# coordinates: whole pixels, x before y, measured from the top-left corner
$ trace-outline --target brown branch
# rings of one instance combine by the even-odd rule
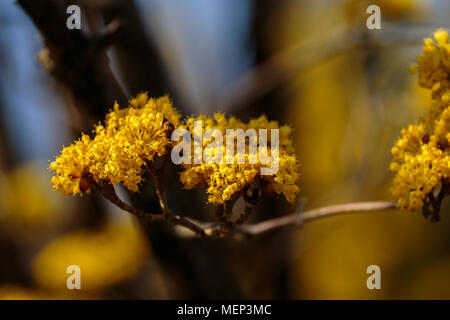
[[[239,192],[231,199],[227,201],[222,205],[217,207],[216,214],[221,222],[203,230],[206,236],[217,236],[221,237],[227,234],[237,227],[241,225],[246,221],[253,211],[254,207],[259,203],[261,195],[261,191],[258,184],[254,184],[256,185],[251,185],[241,192]],[[232,215],[234,206],[237,201],[242,195],[245,205],[244,209],[235,221],[229,219]]]
[[[151,214],[135,208],[126,203],[122,200],[119,197],[116,193],[113,185],[106,181],[102,181],[100,186],[93,178],[86,174],[85,178],[93,188],[99,191],[104,197],[104,198],[108,200],[114,204],[121,209],[130,213],[140,219],[147,221],[166,221],[162,214]]]
[[[253,211],[254,207],[257,206],[261,199],[261,190],[259,185],[260,181],[259,181],[254,184],[250,185],[244,190],[243,195],[245,206],[244,210],[235,222],[237,226],[241,225],[246,221]]]
[[[125,203],[117,196],[112,185],[104,182],[101,186],[97,183],[92,178],[88,178],[91,185],[100,192],[107,199],[123,210],[128,212],[141,219],[148,221],[164,221],[170,224],[184,227],[192,231],[198,236],[215,237],[222,237],[230,233],[237,235],[243,235],[249,237],[262,234],[276,229],[288,226],[302,226],[304,223],[320,219],[337,215],[360,212],[376,212],[381,210],[396,209],[396,203],[386,201],[364,202],[351,203],[328,206],[290,215],[272,219],[251,225],[239,226],[251,212],[253,206],[247,204],[243,214],[235,222],[231,221],[227,221],[219,223],[203,222],[174,214],[165,206],[167,214],[150,214],[134,208]]]
[[[148,12],[143,15],[140,13],[135,1],[125,0],[117,0],[113,1],[107,1],[106,4],[98,6],[107,24],[118,18],[122,23],[120,31],[117,35],[117,41],[114,42],[113,49],[117,57],[118,66],[132,97],[143,90],[149,90],[150,96],[159,96],[167,93],[167,79],[164,60],[159,51],[156,43],[152,36],[146,33],[145,18]],[[88,6],[95,5],[95,1],[91,0],[82,0]]]
[[[106,181],[102,181],[100,186],[88,173],[83,176],[92,187],[100,192],[104,197],[123,210],[128,212],[145,221],[162,221],[173,225],[182,226],[192,231],[198,236],[215,237],[222,237],[228,234],[232,233],[237,236],[242,235],[249,237],[262,234],[277,229],[288,226],[302,226],[304,223],[328,217],[345,214],[360,212],[373,212],[396,208],[396,203],[388,201],[359,202],[334,205],[319,208],[306,211],[302,209],[298,212],[285,216],[268,220],[258,223],[250,225],[242,225],[246,220],[253,210],[260,198],[260,190],[258,187],[250,186],[242,193],[245,203],[244,211],[240,215],[235,221],[227,220],[225,216],[219,223],[204,222],[173,214],[167,204],[162,183],[162,171],[157,168],[150,162],[146,161],[147,167],[154,178],[155,186],[163,214],[151,214],[135,208],[127,204],[120,199],[116,193],[112,184]],[[236,197],[228,206],[224,205],[220,211],[231,211],[238,197]]]
[[[253,206],[250,206],[246,203],[245,207],[242,213],[238,218],[235,223],[237,225],[242,225],[248,218],[251,214],[253,210]]]
[[[422,214],[428,221],[433,222],[440,222],[440,216],[441,204],[445,196],[449,193],[450,189],[450,185],[448,181],[442,181],[439,189],[429,193],[426,199],[422,208]]]
[[[200,236],[204,236],[204,228],[198,224],[194,221],[188,218],[173,214],[167,209],[169,215],[160,214],[156,214],[148,213],[133,207],[123,201],[119,197],[116,193],[112,184],[106,181],[103,181],[99,184],[91,177],[87,175],[85,177],[91,186],[98,191],[108,200],[124,211],[128,212],[140,219],[147,222],[166,222],[173,225],[178,225],[183,226],[191,230]]]
[[[156,169],[151,170],[151,172],[153,178],[156,191],[159,201],[160,206],[163,213],[163,214],[167,216],[172,215],[170,210],[168,209],[167,202],[162,182],[162,172]]]
[[[324,218],[345,214],[361,212],[376,212],[381,210],[396,209],[396,203],[388,201],[375,201],[373,202],[361,202],[341,204],[323,207],[306,211],[300,214],[296,213],[289,215],[264,221],[256,224],[243,226],[236,230],[239,233],[243,233],[249,236],[258,235],[269,231],[288,226],[302,225],[305,223]]]
[[[41,34],[44,42],[44,48],[38,53],[38,60],[46,70],[64,86],[76,103],[77,107],[84,113],[92,116],[91,124],[87,124],[85,129],[90,128],[92,124],[103,118],[105,113],[113,104],[116,100],[120,103],[126,103],[127,101],[122,89],[116,79],[109,66],[109,62],[104,50],[111,42],[118,32],[118,22],[113,22],[107,27],[105,34],[88,34],[82,30],[69,30],[66,26],[66,8],[63,2],[55,0],[18,0],[18,3],[31,19]]]
[[[166,218],[166,221],[171,224],[178,226],[182,226],[192,231],[199,236],[207,236],[206,232],[207,228],[205,228],[198,222],[192,219],[183,216],[172,214],[172,215]]]

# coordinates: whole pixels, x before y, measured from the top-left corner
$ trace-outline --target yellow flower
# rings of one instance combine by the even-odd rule
[[[392,194],[398,201],[400,207],[412,210],[422,208],[429,195],[441,184],[450,182],[450,110],[448,97],[450,88],[450,46],[448,42],[449,38],[448,34],[443,30],[439,30],[434,33],[435,42],[431,39],[426,39],[423,49],[424,54],[417,59],[419,65],[412,67],[412,73],[419,73],[419,85],[432,91],[433,104],[427,115],[421,119],[418,125],[410,125],[408,129],[403,129],[400,138],[392,149],[393,160],[390,167],[395,174],[392,189]]]
[[[278,163],[279,167],[277,173],[268,175],[261,175],[261,168],[265,167],[261,160],[262,155],[266,152],[270,155],[271,150],[258,145],[258,154],[253,156],[258,158],[253,164],[249,161],[252,156],[249,152],[248,142],[246,142],[245,160],[243,164],[237,162],[238,154],[234,154],[232,159],[228,154],[224,142],[223,151],[224,159],[223,163],[183,164],[185,169],[180,175],[180,179],[186,189],[201,188],[206,188],[209,195],[208,202],[218,205],[230,200],[247,186],[254,182],[257,178],[271,185],[277,194],[283,194],[288,201],[293,203],[297,194],[300,189],[298,185],[300,176],[298,160],[293,153],[294,147],[291,135],[292,129],[288,126],[279,126],[278,122],[268,120],[264,115],[245,123],[233,117],[227,119],[223,113],[217,113],[212,118],[203,115],[196,117],[189,117],[182,126],[189,130],[194,137],[194,121],[202,121],[203,130],[214,129],[220,130],[225,138],[226,129],[255,129],[257,133],[260,129],[279,129],[279,154]],[[203,139],[202,144],[198,146],[197,154],[202,154],[202,148],[211,142]],[[271,134],[268,130],[267,141],[267,146],[271,145]],[[195,147],[191,155],[193,163],[196,156]]]
[[[162,157],[169,153],[175,142],[171,141],[171,133],[175,128],[186,129],[194,134],[195,143],[191,163],[197,163],[197,154],[203,155],[203,148],[211,142],[206,139],[200,144],[194,133],[195,121],[202,121],[202,132],[211,129],[218,129],[225,137],[228,129],[241,129],[245,131],[251,128],[257,134],[263,128],[268,133],[266,146],[258,145],[257,154],[250,154],[246,151],[244,164],[239,164],[240,153],[231,156],[234,164],[222,164],[206,163],[185,165],[185,170],[180,176],[185,188],[207,188],[210,203],[219,204],[229,200],[258,178],[271,185],[277,194],[283,194],[289,202],[294,202],[299,189],[298,185],[299,175],[298,171],[299,165],[294,153],[294,145],[291,136],[292,130],[291,126],[279,126],[278,122],[269,120],[264,116],[250,120],[247,124],[234,117],[227,118],[222,112],[210,117],[203,115],[188,118],[181,124],[179,114],[173,107],[168,97],[149,99],[147,93],[142,93],[131,100],[128,108],[120,109],[118,104],[106,115],[104,123],[99,124],[95,127],[93,139],[86,135],[70,146],[63,149],[61,153],[49,167],[57,174],[52,180],[54,188],[66,195],[73,194],[80,194],[91,191],[87,175],[96,180],[104,180],[116,185],[120,183],[133,192],[138,192],[145,166],[157,156]],[[263,161],[263,157],[277,159],[277,173],[262,176],[260,171],[268,168],[267,162]],[[271,149],[272,143],[271,129],[278,129],[279,152]],[[216,156],[215,152],[220,149],[215,149],[210,152],[212,157]],[[223,154],[229,157],[227,150],[223,147]]]
[[[138,228],[131,223],[109,225],[98,232],[84,231],[73,232],[54,240],[38,254],[33,263],[33,275],[37,283],[43,288],[63,291],[67,290],[66,283],[67,277],[66,270],[69,265],[76,265],[80,267],[81,275],[81,288],[85,291],[93,291],[109,287],[133,276],[139,269],[148,257],[148,247],[144,236]]]
[[[9,234],[16,239],[34,241],[37,233],[46,232],[55,227],[65,219],[68,203],[63,207],[62,199],[52,192],[46,186],[48,182],[48,176],[42,171],[41,164],[37,163],[28,163],[16,167],[2,176],[0,176],[0,227],[5,234]]]
[[[279,165],[279,169],[277,173],[273,178],[272,185],[276,193],[284,195],[288,202],[293,203],[300,189],[298,185],[298,181],[300,177],[299,170],[299,165],[295,155],[282,154],[284,156],[280,156]]]
[[[89,183],[83,178],[85,174],[91,174],[96,181],[100,179],[109,181],[114,184],[121,183],[131,191],[138,192],[144,171],[143,166],[146,161],[152,161],[155,156],[162,156],[167,153],[167,149],[172,143],[170,139],[170,132],[173,126],[180,125],[180,115],[173,107],[168,97],[163,97],[156,99],[148,98],[147,93],[141,93],[135,98],[131,100],[128,108],[120,109],[116,102],[114,108],[106,116],[104,124],[100,124],[95,127],[93,139],[83,134],[81,139],[70,146],[63,148],[61,154],[49,167],[57,174],[51,179],[55,189],[66,195],[71,194],[75,195],[90,191]]]
[[[0,288],[0,300],[38,300],[47,298],[47,297],[37,292],[27,289],[19,287],[15,285],[2,285]]]
[[[424,88],[431,89],[433,100],[444,100],[448,101],[449,97],[448,91],[450,87],[450,49],[449,36],[445,30],[440,29],[434,33],[434,40],[430,38],[425,39],[423,49],[423,54],[417,58],[417,66],[413,66],[410,68],[413,73],[419,73],[419,85]]]
[[[56,175],[52,177],[51,181],[55,189],[61,192],[65,195],[74,194],[74,195],[90,191],[90,189],[86,183],[82,179],[82,175],[89,167],[89,163],[86,156],[89,151],[92,144],[92,141],[88,135],[83,134],[81,138],[71,145],[63,148],[60,156],[56,158],[56,160],[50,164],[50,169],[55,171]]]

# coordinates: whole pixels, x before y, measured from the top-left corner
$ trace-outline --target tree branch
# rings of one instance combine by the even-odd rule
[[[85,177],[89,183],[93,188],[97,190],[108,200],[114,204],[121,209],[125,211],[130,213],[139,219],[148,222],[166,222],[173,225],[178,225],[183,226],[200,236],[204,236],[204,228],[192,220],[188,218],[172,214],[167,208],[166,211],[170,214],[157,214],[149,213],[135,208],[126,203],[122,200],[119,197],[116,193],[112,184],[106,181],[102,181],[101,184],[98,183],[91,177],[87,175]]]
[[[86,178],[91,186],[95,189],[99,191],[104,197],[104,198],[108,200],[114,204],[121,209],[130,213],[140,219],[147,221],[166,221],[162,214],[151,214],[135,208],[122,201],[116,193],[114,187],[111,183],[106,181],[102,181],[101,185],[96,182],[92,177],[86,175]]]
[[[163,197],[159,199],[164,205],[163,214],[152,214],[136,209],[125,203],[117,196],[112,185],[107,182],[103,182],[101,186],[91,177],[88,178],[89,183],[103,195],[107,199],[123,210],[128,212],[145,221],[164,221],[170,224],[184,227],[194,232],[196,235],[204,237],[222,237],[231,233],[238,236],[241,235],[248,237],[259,235],[277,229],[288,226],[302,226],[304,223],[332,216],[351,213],[364,212],[374,212],[396,208],[396,203],[387,201],[361,202],[333,205],[296,213],[289,215],[264,221],[256,224],[240,226],[246,219],[254,207],[247,200],[245,210],[236,221],[228,221],[216,223],[199,221],[182,216],[173,214],[167,207]]]
[[[63,2],[55,0],[18,0],[18,4],[26,12],[40,32],[44,42],[44,48],[38,53],[38,59],[47,72],[56,78],[70,93],[76,104],[85,113],[91,115],[95,119],[90,119],[91,123],[86,125],[86,129],[90,128],[92,124],[103,118],[105,112],[116,100],[120,103],[126,104],[127,100],[122,89],[116,79],[109,66],[109,62],[104,50],[116,35],[120,25],[116,20],[107,25],[105,34],[96,35],[88,34],[81,30],[69,30],[66,26],[66,9]]]
[[[362,212],[375,212],[383,210],[394,209],[396,208],[396,203],[388,201],[376,201],[372,202],[361,202],[341,204],[323,207],[302,212],[268,220],[256,224],[243,226],[236,231],[251,236],[258,235],[279,228],[289,226],[301,226],[305,223],[320,219],[338,215]]]

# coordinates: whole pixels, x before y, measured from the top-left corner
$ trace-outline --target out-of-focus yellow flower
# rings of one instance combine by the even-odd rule
[[[104,125],[100,123],[95,129],[95,136],[92,140],[88,135],[83,134],[80,140],[62,150],[61,154],[49,166],[57,174],[51,179],[55,189],[66,195],[82,194],[90,191],[90,186],[84,177],[85,174],[90,174],[97,180],[101,179],[109,181],[114,184],[121,183],[131,191],[137,192],[142,178],[143,171],[142,167],[146,161],[152,161],[156,155],[163,156],[167,151],[167,147],[171,144],[170,137],[171,126],[177,126],[180,120],[180,116],[167,96],[156,99],[148,98],[147,93],[141,93],[135,98],[131,100],[129,108],[119,109],[119,105],[115,102],[114,109],[107,114]]]
[[[416,280],[408,283],[403,290],[403,299],[427,299],[425,300],[436,299],[441,300],[446,299],[450,299],[450,279],[448,276],[448,271],[450,267],[450,256],[443,254],[437,257],[431,257],[424,262],[422,266],[413,272],[415,273],[410,272],[411,278]]]
[[[412,13],[419,8],[419,1],[415,0],[378,0],[373,3],[379,5],[382,12],[384,14],[391,18],[395,18],[404,16]]]
[[[87,231],[81,231],[68,234],[53,241],[38,254],[33,263],[33,272],[36,282],[44,288],[56,290],[67,290],[66,281],[69,275],[65,273],[69,265],[79,265],[81,272],[81,290],[89,292],[102,289],[118,283],[131,277],[138,271],[148,256],[148,246],[145,238],[139,229],[131,223],[123,225],[110,225],[99,232],[95,233]]]
[[[378,5],[381,11],[382,19],[386,18],[392,20],[401,19],[406,18],[412,16],[423,9],[423,3],[419,0],[348,0],[345,7],[345,12],[349,21],[350,20],[361,22],[365,22],[368,16],[366,10],[369,5]]]
[[[34,300],[45,299],[42,295],[34,291],[22,288],[17,286],[11,285],[5,285],[1,287],[0,288],[0,300]]]
[[[191,117],[186,120],[185,126],[194,137],[194,121],[202,121],[203,130],[216,129],[222,132],[224,138],[227,129],[254,129],[257,133],[258,129],[279,129],[279,146],[278,171],[271,175],[260,175],[260,169],[266,166],[261,163],[261,152],[270,153],[271,134],[267,136],[268,148],[258,146],[258,155],[252,155],[258,157],[257,162],[253,164],[249,161],[252,156],[249,152],[249,144],[246,140],[245,161],[242,165],[237,163],[238,154],[234,154],[234,159],[227,160],[226,145],[223,146],[223,153],[225,161],[219,163],[184,164],[185,170],[180,174],[180,179],[186,189],[199,188],[206,188],[209,195],[208,201],[216,205],[221,204],[230,199],[258,178],[271,185],[276,193],[283,194],[288,201],[293,203],[297,194],[300,190],[298,185],[300,176],[298,160],[293,153],[294,148],[291,136],[292,129],[288,126],[279,126],[278,122],[268,120],[264,115],[245,123],[233,117],[227,118],[222,113],[217,113],[212,118],[207,116]],[[192,163],[196,154],[202,154],[202,149],[210,142],[204,139],[201,145],[195,146],[192,155]],[[195,147],[200,149],[196,153]]]
[[[29,163],[15,168],[0,178],[0,218],[2,225],[6,226],[5,231],[11,231],[16,235],[21,232],[24,236],[32,230],[41,230],[46,227],[54,225],[63,218],[63,212],[61,212],[61,199],[55,196],[51,189],[47,187],[48,177],[44,172],[40,172],[41,166]]]
[[[392,190],[393,195],[398,201],[400,207],[414,210],[422,207],[427,197],[441,183],[448,183],[450,178],[450,110],[449,106],[450,88],[450,47],[448,34],[443,30],[437,30],[434,35],[435,41],[426,38],[423,50],[424,54],[417,59],[418,65],[411,68],[413,73],[419,73],[419,85],[432,91],[433,104],[427,115],[421,119],[418,125],[410,125],[408,129],[403,129],[400,138],[392,149],[393,160],[390,167],[395,174]]]
[[[36,287],[26,288],[10,284],[5,284],[7,285],[0,286],[0,300],[69,300],[80,299],[84,300],[99,299],[102,297],[94,293],[94,294],[81,291],[77,290],[68,290],[64,292],[60,291],[46,291],[41,288]]]

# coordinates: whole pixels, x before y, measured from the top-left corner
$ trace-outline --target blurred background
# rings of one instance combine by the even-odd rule
[[[309,208],[353,201],[390,200],[390,149],[403,127],[416,122],[432,102],[429,93],[419,88],[408,69],[420,52],[423,40],[439,27],[449,28],[450,3],[445,0],[189,0],[89,0],[82,1],[38,0],[0,1],[0,299],[153,299],[189,298],[392,299],[450,299],[450,203],[443,201],[442,222],[434,224],[425,221],[420,212],[385,212],[337,217],[311,223],[300,229],[283,229],[243,242],[227,239],[195,239],[164,225],[145,225],[110,205],[94,194],[76,198],[62,196],[52,190],[48,165],[61,150],[103,118],[116,99],[125,106],[127,100],[141,91],[148,91],[150,96],[170,95],[176,107],[185,115],[223,111],[245,120],[262,114],[293,126],[297,151],[302,167],[301,195]],[[166,175],[169,202],[174,212],[193,217],[212,220],[215,212],[202,192],[182,190],[174,167]],[[281,199],[265,198],[250,222],[291,213],[297,209]],[[136,206],[154,212],[160,210],[150,180],[138,196],[121,191],[121,195]],[[66,29],[66,7],[77,3],[81,8],[82,32]],[[66,289],[66,267],[74,264],[80,266],[82,290]],[[381,7],[382,30],[368,30],[366,9],[370,3]],[[381,268],[381,290],[368,290],[366,268],[373,263]],[[118,22],[120,26],[117,32],[109,33]]]

